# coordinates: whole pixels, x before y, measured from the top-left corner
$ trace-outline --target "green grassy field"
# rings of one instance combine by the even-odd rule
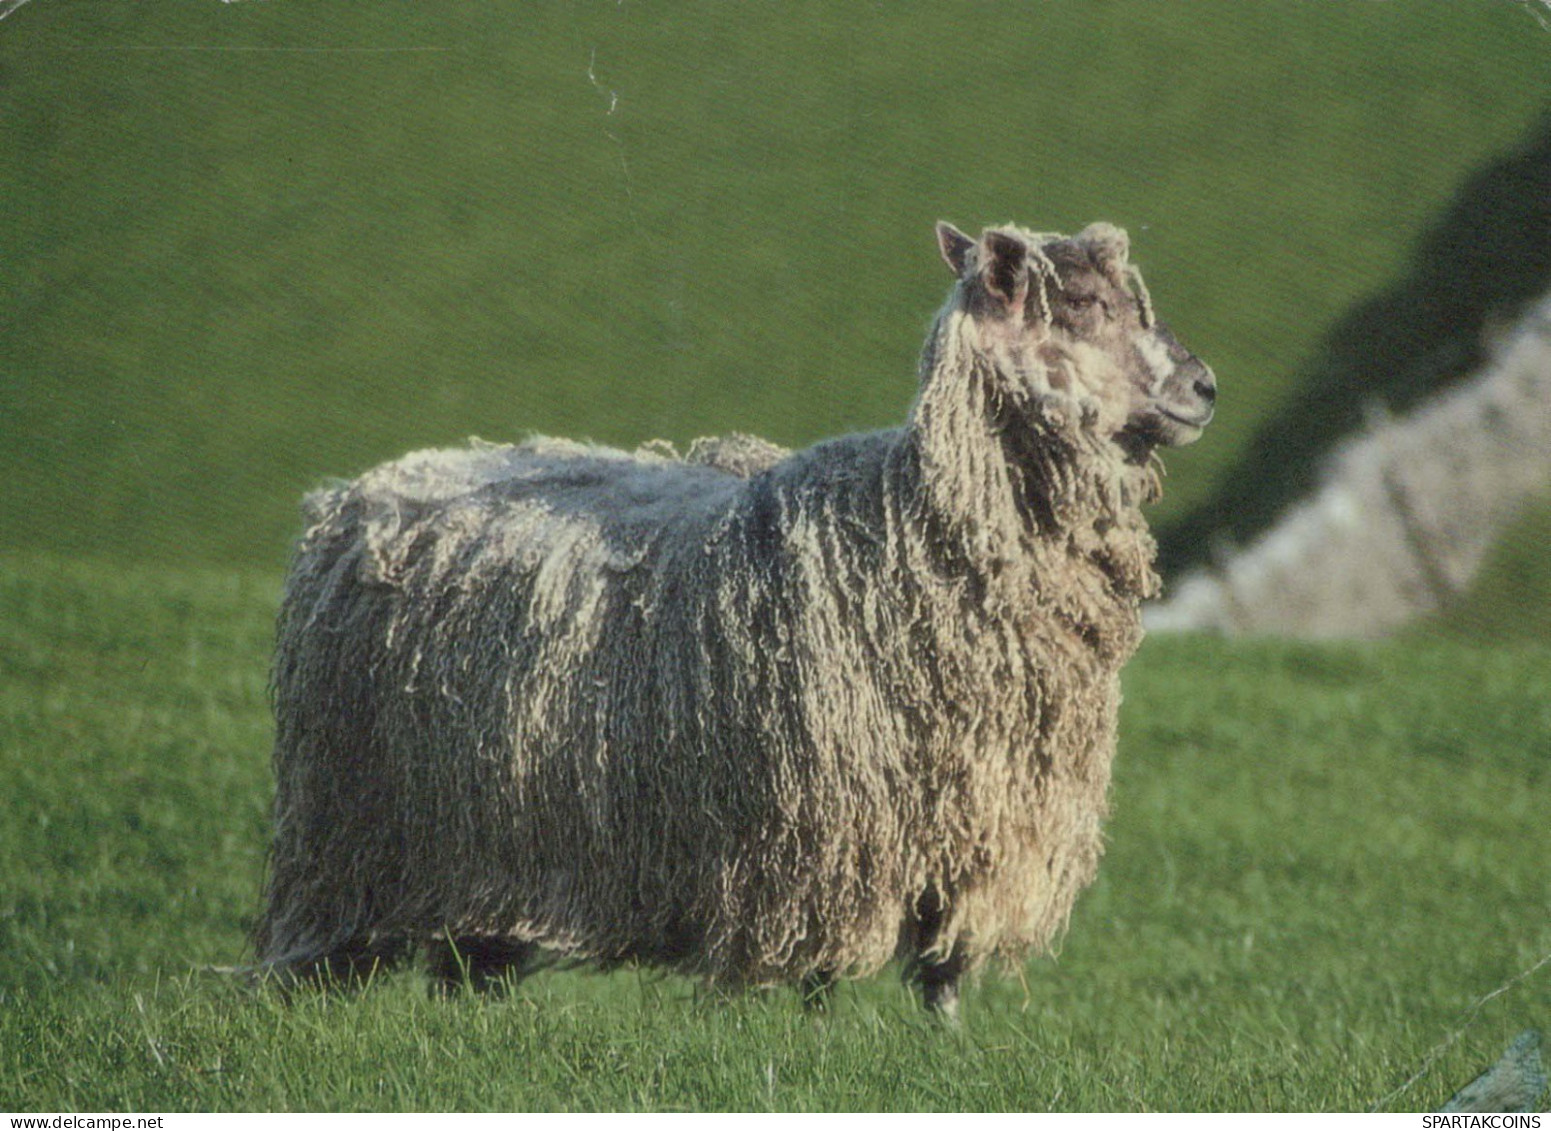
[[[1524,1027],[1551,1025],[1551,966],[1471,1010],[1551,950],[1551,832],[1544,821],[1551,723],[1551,502],[1530,513],[1457,608],[1406,639],[1370,649],[1156,638],[1130,669],[1109,855],[1058,956],[988,978],[969,995],[961,1034],[926,1024],[890,975],[844,987],[827,1018],[805,1016],[789,992],[706,1000],[689,982],[634,973],[539,975],[507,1002],[435,1001],[412,972],[385,978],[358,998],[283,1002],[206,969],[241,962],[262,879],[271,787],[266,676],[280,580],[302,490],[413,448],[541,431],[621,444],[745,429],[791,445],[903,418],[922,335],[949,282],[930,238],[935,219],[1069,230],[1101,217],[1127,226],[1162,315],[1219,373],[1221,413],[1201,444],[1173,455],[1158,525],[1198,543],[1307,477],[1260,442],[1269,428],[1320,432],[1366,402],[1319,367],[1353,306],[1416,278],[1475,172],[1544,143],[1551,39],[1529,2],[1049,1],[1024,6],[654,5],[597,0],[564,8],[311,0],[114,4],[35,0],[0,19],[0,777],[11,804],[0,826],[0,1110],[427,1108],[1364,1108],[1389,1096],[1447,1040],[1434,1066],[1388,1107],[1430,1108]]]
[[[1402,1084],[1469,1015],[1471,1004],[1551,952],[1551,830],[1544,818],[1551,750],[1551,649],[1481,648],[1443,634],[1365,649],[1161,638],[1148,643],[1129,673],[1109,851],[1098,882],[1081,900],[1059,957],[987,977],[967,996],[962,1034],[925,1022],[891,974],[844,986],[827,1017],[806,1017],[791,991],[708,999],[686,980],[636,973],[539,973],[505,1001],[433,1001],[420,974],[400,971],[353,999],[307,998],[289,1005],[205,968],[241,962],[262,876],[268,798],[266,666],[276,589],[271,578],[230,571],[110,570],[43,557],[0,562],[0,777],[10,786],[9,817],[0,830],[0,1109],[70,1110],[262,1108],[1365,1109]],[[1551,966],[1492,1000],[1394,1107],[1433,1107],[1523,1028],[1551,1020]]]

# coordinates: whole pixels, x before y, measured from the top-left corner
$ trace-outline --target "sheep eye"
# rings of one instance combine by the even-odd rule
[[[1069,296],[1069,302],[1073,308],[1082,311],[1089,310],[1097,306],[1102,308],[1106,314],[1109,310],[1108,303],[1098,295],[1088,294],[1074,294]]]

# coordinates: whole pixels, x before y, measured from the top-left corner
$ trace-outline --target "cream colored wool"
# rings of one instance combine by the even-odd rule
[[[659,444],[630,453],[553,439],[415,453],[312,495],[282,606],[275,673],[277,801],[267,909],[255,937],[262,965],[295,968],[350,945],[494,935],[605,963],[635,959],[737,986],[869,973],[897,955],[1020,958],[1051,943],[1099,863],[1122,666],[1141,640],[1138,603],[1158,590],[1141,506],[1159,491],[1151,449],[1117,444],[1105,390],[998,366],[971,277],[957,285],[926,343],[919,395],[903,428],[835,439],[792,455],[749,436],[698,442],[685,460]],[[1049,354],[1062,340],[1047,320],[1060,278],[1047,262],[1027,307]],[[920,938],[923,898],[943,909]]]

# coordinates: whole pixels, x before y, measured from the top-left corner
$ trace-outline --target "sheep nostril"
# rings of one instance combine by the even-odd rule
[[[1207,380],[1197,380],[1194,384],[1194,392],[1209,404],[1215,403],[1217,392],[1215,383]]]

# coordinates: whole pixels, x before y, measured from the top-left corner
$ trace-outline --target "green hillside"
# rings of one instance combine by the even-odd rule
[[[1166,571],[1201,559],[1213,538],[1245,541],[1275,522],[1284,509],[1315,488],[1328,453],[1342,439],[1367,430],[1375,413],[1406,413],[1438,389],[1476,375],[1490,357],[1493,339],[1510,330],[1526,308],[1551,290],[1551,114],[1547,114],[1517,147],[1470,174],[1411,249],[1405,269],[1380,292],[1357,303],[1328,330],[1283,403],[1258,424],[1256,436],[1222,478],[1221,486],[1171,526],[1162,539],[1161,558]],[[1551,573],[1541,571],[1541,604],[1551,606]],[[1524,532],[1512,532],[1509,540],[1522,540]]]
[[[1524,4],[1446,0],[1305,5],[1243,0],[965,7],[594,3],[553,9],[425,3],[26,4],[0,23],[0,281],[0,471],[11,485],[0,502],[0,544],[127,560],[281,564],[303,488],[415,447],[544,431],[622,443],[744,429],[790,444],[901,419],[923,330],[947,283],[929,233],[939,216],[966,226],[1008,220],[1064,231],[1103,216],[1128,226],[1164,317],[1221,375],[1222,411],[1206,441],[1174,458],[1162,525],[1215,499],[1264,426],[1299,390],[1327,332],[1351,305],[1388,287],[1471,172],[1524,144],[1551,90],[1551,37]]]

